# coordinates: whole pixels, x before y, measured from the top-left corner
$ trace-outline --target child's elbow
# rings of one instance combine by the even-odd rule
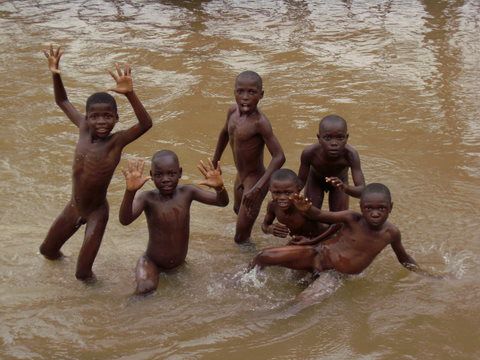
[[[277,159],[279,166],[279,167],[283,166],[284,162],[285,164],[286,158],[283,152],[282,152],[277,156],[278,160]]]
[[[227,199],[222,200],[219,204],[220,207],[226,207],[229,203],[229,198],[225,198]]]
[[[125,226],[131,224],[132,221],[131,220],[121,216],[119,216],[119,222],[123,225]]]

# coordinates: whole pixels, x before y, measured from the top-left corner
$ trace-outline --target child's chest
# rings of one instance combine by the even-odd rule
[[[258,137],[259,136],[255,121],[251,119],[243,119],[236,117],[232,117],[228,124],[228,129],[229,137],[235,141],[245,142]]]
[[[146,212],[147,218],[154,222],[163,227],[175,227],[179,224],[182,224],[189,220],[190,203],[184,199],[172,199],[165,201],[152,200],[147,203]]]
[[[283,224],[287,226],[292,233],[302,233],[308,226],[308,220],[298,212],[286,213],[278,209],[275,214],[278,221]]]
[[[113,169],[117,166],[119,161],[120,161],[121,151],[116,149],[112,141],[110,140],[96,142],[92,142],[88,139],[80,139],[76,146],[75,153],[74,164],[78,167],[87,167],[103,169]]]
[[[347,159],[343,156],[336,159],[329,159],[322,154],[315,154],[312,158],[311,165],[319,174],[327,176],[339,176],[348,172],[350,165]]]

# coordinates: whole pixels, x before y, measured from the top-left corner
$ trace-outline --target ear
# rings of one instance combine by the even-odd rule
[[[316,136],[319,141],[320,139],[320,133],[317,133]]]
[[[264,95],[264,90],[262,90],[260,95],[260,99],[262,99]]]
[[[181,166],[179,169],[179,178],[183,177],[182,176],[183,170]]]
[[[149,173],[152,178],[153,178],[153,174],[151,169],[149,172]]]
[[[390,214],[393,209],[393,203],[392,201],[390,205],[390,210],[389,212]]]
[[[344,139],[348,140],[349,136],[349,135],[348,131],[346,134],[346,138]]]

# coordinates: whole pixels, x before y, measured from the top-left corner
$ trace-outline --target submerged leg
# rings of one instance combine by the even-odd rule
[[[249,209],[246,208],[242,200],[240,206],[237,218],[236,231],[234,239],[236,243],[244,243],[249,241],[252,229],[260,211],[263,201],[268,191],[266,186],[261,192],[255,204]],[[244,183],[244,193],[251,189],[256,182],[256,178],[251,181]]]
[[[69,202],[60,214],[55,220],[49,230],[45,239],[39,249],[41,254],[48,259],[53,260],[61,258],[63,255],[60,249],[64,244],[78,229],[84,223],[80,217],[76,208],[71,201]]]
[[[349,197],[347,194],[342,191],[338,189],[335,189],[329,192],[329,210],[332,211],[340,211],[347,210],[349,207]]]
[[[156,290],[158,286],[159,280],[159,270],[155,263],[150,260],[146,255],[142,255],[138,260],[135,272],[136,287],[135,294],[138,295],[144,295]]]
[[[310,173],[308,177],[304,192],[306,198],[310,200],[314,206],[320,209],[323,205],[324,195],[325,190],[322,186],[321,180],[319,180],[314,176]]]
[[[237,174],[234,185],[234,203],[233,208],[234,212],[238,215],[243,195],[243,186],[240,182],[240,181]]]
[[[109,207],[107,201],[105,203],[89,215],[86,227],[84,240],[78,256],[76,274],[77,279],[82,280],[86,280],[94,278],[94,275],[92,271],[93,264],[102,241],[109,215]]]

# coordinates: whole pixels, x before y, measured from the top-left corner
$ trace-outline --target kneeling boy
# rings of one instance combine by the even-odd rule
[[[159,271],[172,269],[183,263],[187,255],[190,224],[190,205],[194,200],[207,204],[225,207],[229,202],[228,194],[224,187],[219,163],[215,169],[211,161],[206,165],[202,162],[198,167],[206,179],[198,183],[215,189],[216,193],[210,192],[191,185],[177,185],[182,173],[177,156],[174,152],[163,150],[154,154],[151,165],[150,177],[143,177],[144,161],[129,162],[128,169],[123,171],[126,181],[126,189],[120,210],[119,219],[124,226],[133,222],[141,213],[145,211],[149,232],[149,239],[146,252],[138,261],[136,268],[136,294],[146,294],[153,291],[157,288],[159,280]],[[135,196],[136,193],[151,177],[156,187],[155,190],[145,191]]]

